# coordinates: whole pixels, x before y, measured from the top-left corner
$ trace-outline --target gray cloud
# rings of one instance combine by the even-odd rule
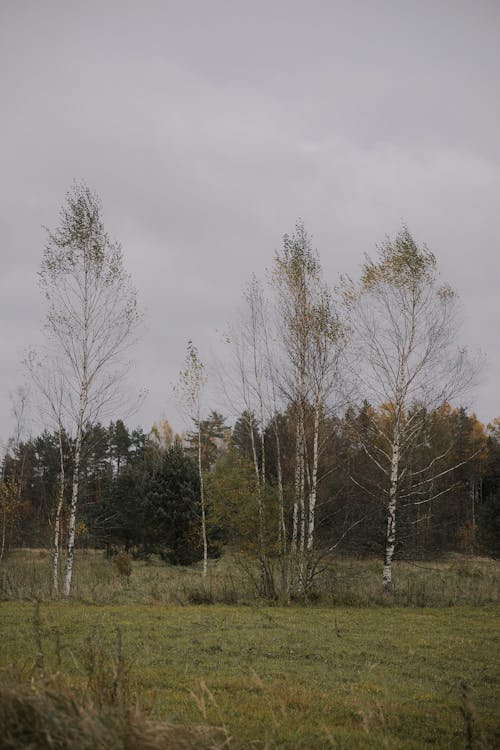
[[[137,349],[135,380],[151,392],[135,419],[147,428],[155,417],[175,414],[169,388],[180,367],[187,338],[193,338],[206,358],[239,302],[242,286],[252,272],[263,275],[282,236],[302,216],[320,252],[326,274],[334,284],[340,272],[356,275],[364,252],[373,252],[376,243],[407,221],[417,240],[428,244],[438,257],[443,276],[458,289],[464,304],[464,342],[487,351],[489,363],[473,404],[484,421],[500,414],[500,357],[496,340],[498,259],[497,221],[500,174],[497,28],[500,16],[497,2],[321,2],[103,2],[7,2],[0,8],[0,62],[4,75],[2,83],[1,160],[2,270],[0,281],[2,356],[0,367],[0,436],[4,439],[10,430],[8,393],[20,382],[19,360],[25,347],[40,341],[43,304],[35,281],[45,237],[42,225],[55,226],[65,192],[74,178],[82,178],[101,195],[107,229],[123,243],[126,262],[148,312],[148,326]]]

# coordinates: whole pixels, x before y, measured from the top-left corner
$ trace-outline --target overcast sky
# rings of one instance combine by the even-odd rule
[[[293,1],[247,0],[53,2],[0,0],[1,117],[0,122],[1,257],[0,284],[1,355],[0,366],[0,440],[12,431],[9,396],[24,379],[19,363],[26,347],[40,343],[44,304],[36,281],[45,239],[44,226],[55,227],[67,191],[74,179],[82,179],[102,198],[105,227],[123,246],[125,260],[146,311],[146,329],[135,351],[135,381],[150,394],[131,422],[147,428],[161,416],[179,422],[171,393],[190,338],[208,362],[219,335],[235,315],[243,287],[252,272],[263,275],[282,239],[301,216],[320,254],[326,278],[335,284],[341,272],[357,277],[363,257],[406,222],[418,243],[426,243],[437,256],[443,278],[456,288],[464,305],[463,343],[487,353],[487,365],[470,405],[484,422],[500,414],[499,289],[500,145],[500,2],[496,0]]]

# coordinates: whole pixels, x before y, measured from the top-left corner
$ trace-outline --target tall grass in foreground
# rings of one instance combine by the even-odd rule
[[[297,599],[298,603],[332,606],[372,606],[437,607],[469,604],[476,606],[500,601],[500,562],[486,558],[471,558],[453,554],[444,560],[414,563],[399,561],[395,563],[394,591],[390,596],[383,592],[380,583],[380,564],[378,560],[359,560],[351,558],[340,558],[331,563],[317,578],[315,588],[307,600]],[[200,566],[181,567],[168,565],[155,558],[148,561],[107,560],[100,551],[77,551],[72,598],[95,603],[174,604],[255,604],[261,600],[257,588],[258,575],[253,562],[239,555],[229,554],[210,563],[207,577],[202,579]],[[13,550],[0,567],[0,600],[47,600],[52,598],[50,560],[48,550]]]
[[[31,667],[25,673],[14,668],[0,672],[0,750],[17,750],[21,748],[34,748],[42,750],[218,750],[223,748],[230,739],[225,728],[210,726],[206,721],[192,726],[175,725],[152,719],[152,706],[147,705],[133,681],[129,662],[124,654],[120,630],[116,630],[116,646],[114,655],[100,645],[98,640],[88,638],[76,659],[80,669],[80,679],[71,679],[60,671],[61,663],[60,643],[57,632],[53,633],[55,640],[56,662],[60,669],[56,672],[50,671],[44,650],[46,635],[43,630],[39,603],[36,603],[33,620],[34,640],[36,651]]]
[[[53,678],[26,685],[13,683],[0,685],[0,749],[5,750],[18,750],[22,748],[35,748],[39,750],[173,750],[215,750],[224,746],[225,740],[222,732],[207,725],[189,727],[173,726],[150,719],[145,713],[133,706],[119,707],[112,705],[99,708],[90,700],[59,678]]]
[[[32,679],[30,683],[19,682],[4,674],[0,687],[0,749],[5,750],[17,750],[21,748],[35,748],[39,750],[221,750],[237,746],[225,725],[214,727],[208,723],[206,703],[215,704],[214,696],[204,682],[200,681],[199,691],[192,695],[205,722],[190,726],[174,725],[152,719],[150,715],[136,703],[111,700],[95,699],[70,683],[62,676],[57,674],[47,678]],[[477,721],[475,707],[464,685],[461,710],[464,719],[463,740],[459,745],[466,750],[493,750]],[[369,737],[372,731],[383,729],[386,719],[382,707],[377,705],[375,711],[359,711],[365,734]],[[279,720],[275,719],[275,741],[268,739],[265,744],[266,748],[279,747]],[[337,740],[326,731],[323,747],[338,748]],[[112,682],[108,687],[108,696],[114,695]],[[260,681],[256,675],[257,688]]]

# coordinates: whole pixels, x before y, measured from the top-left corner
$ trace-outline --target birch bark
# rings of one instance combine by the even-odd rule
[[[455,347],[457,296],[448,286],[440,283],[435,256],[427,250],[418,248],[407,229],[403,228],[394,241],[389,240],[381,247],[376,262],[367,257],[359,287],[348,284],[345,291],[352,336],[347,364],[360,401],[366,399],[374,405],[383,406],[387,419],[373,421],[373,445],[364,447],[367,454],[384,476],[386,484],[380,489],[387,499],[385,544],[382,583],[388,592],[393,586],[392,566],[397,540],[397,520],[398,506],[405,481],[404,496],[409,503],[413,493],[421,498],[426,488],[430,490],[434,477],[441,477],[450,470],[440,473],[434,458],[427,467],[412,468],[412,455],[425,434],[426,415],[466,390],[474,379],[474,370],[463,349]],[[430,501],[434,496],[429,490],[427,499],[413,501],[417,503]]]
[[[102,414],[120,406],[120,387],[128,371],[129,363],[125,358],[125,353],[134,340],[140,317],[137,310],[136,293],[124,269],[121,250],[118,244],[111,242],[103,227],[100,201],[85,185],[75,182],[61,211],[59,227],[48,233],[48,240],[43,256],[39,278],[48,303],[46,326],[48,337],[46,360],[56,380],[48,380],[32,369],[52,419],[55,415],[60,432],[62,427],[74,441],[73,470],[64,594],[69,596],[73,576],[81,459],[86,427],[94,424]],[[57,545],[59,532],[57,523],[54,532],[54,556],[58,559]]]
[[[59,579],[60,557],[62,509],[63,509],[64,497],[65,470],[64,463],[63,438],[63,433],[62,426],[60,425],[58,437],[59,449],[59,459],[60,463],[59,474],[59,485],[54,518],[54,525],[53,548],[52,556],[53,572],[53,592],[57,595],[59,591]]]

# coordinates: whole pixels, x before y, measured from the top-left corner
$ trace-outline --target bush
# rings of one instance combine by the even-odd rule
[[[113,558],[113,563],[117,570],[120,576],[125,577],[129,579],[132,573],[132,559],[130,555],[122,551]]]

